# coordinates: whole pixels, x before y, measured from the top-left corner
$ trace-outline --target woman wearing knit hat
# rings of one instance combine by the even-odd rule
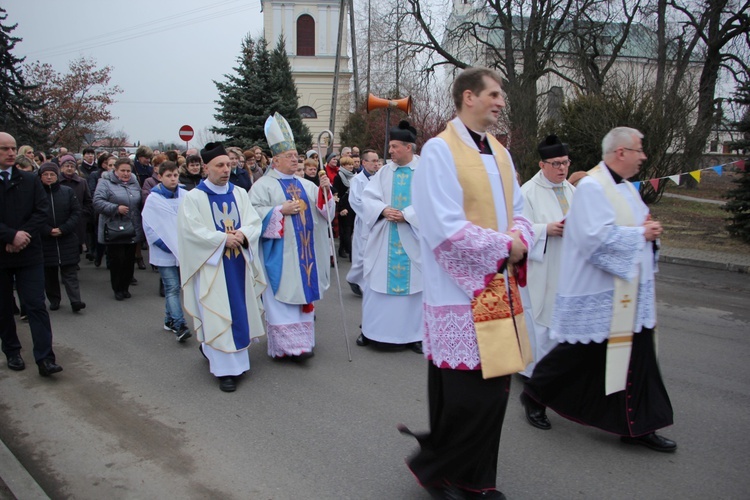
[[[42,239],[45,267],[45,292],[50,304],[49,309],[54,311],[59,309],[61,299],[60,276],[74,313],[86,308],[86,304],[81,301],[77,267],[80,260],[79,241],[77,230],[82,214],[82,208],[72,189],[59,183],[59,171],[57,166],[52,162],[41,165],[39,175],[49,200],[46,225],[42,233]]]

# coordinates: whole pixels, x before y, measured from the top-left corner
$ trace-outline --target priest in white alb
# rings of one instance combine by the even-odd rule
[[[522,215],[523,201],[510,154],[487,130],[496,126],[504,105],[500,74],[487,68],[468,68],[453,82],[452,95],[458,113],[442,133],[425,143],[413,184],[414,207],[419,219],[423,269],[424,352],[428,359],[429,433],[414,434],[401,425],[400,430],[417,438],[420,448],[406,463],[419,482],[437,498],[506,498],[496,487],[500,438],[510,390],[511,375],[523,369],[531,358],[518,285],[524,285],[527,242],[533,241],[532,225]]]
[[[364,227],[362,195],[370,180],[381,167],[378,154],[375,150],[367,149],[361,155],[362,170],[352,178],[349,193],[349,204],[356,214],[352,242],[351,266],[346,279],[355,295],[361,296],[364,285],[364,251],[368,234]]]
[[[619,435],[624,443],[642,445],[660,452],[674,452],[677,447],[675,442],[659,435],[656,431],[673,423],[673,410],[660,372],[655,346],[656,308],[654,282],[657,242],[662,226],[652,219],[638,192],[627,179],[636,175],[645,159],[641,133],[633,128],[618,127],[608,133],[602,141],[603,161],[591,170],[579,183],[565,223],[559,284],[552,320],[551,337],[560,343],[538,363],[531,378],[526,382],[523,398],[528,413],[549,407],[563,417]]]
[[[261,253],[268,286],[263,295],[268,335],[268,355],[275,359],[287,358],[303,360],[313,356],[315,347],[314,302],[321,299],[330,282],[330,245],[327,232],[328,218],[335,215],[335,200],[330,193],[330,181],[323,171],[319,174],[320,187],[305,179],[294,175],[299,160],[292,131],[287,121],[278,112],[265,121],[265,135],[274,157],[266,174],[255,182],[250,192],[250,199],[262,220]]]
[[[557,287],[560,265],[564,220],[572,201],[575,188],[566,180],[570,163],[567,145],[562,143],[556,135],[550,135],[537,147],[540,156],[539,171],[520,188],[524,198],[524,216],[532,222],[535,238],[533,249],[528,256],[528,269],[527,286],[521,289],[533,360],[521,374],[529,378],[537,362],[545,356],[558,343],[550,338],[549,332]]]
[[[250,369],[248,349],[252,341],[264,334],[260,296],[265,286],[261,270],[257,265],[261,221],[249,200],[247,192],[243,189],[237,189],[229,181],[230,171],[229,158],[221,143],[208,143],[200,153],[206,166],[207,178],[186,195],[179,208],[177,242],[185,312],[192,317],[202,352],[209,362],[211,373],[220,379],[220,390],[232,393],[236,388],[237,377]]]
[[[398,126],[389,129],[389,151],[391,162],[379,170],[370,180],[362,195],[362,219],[367,237],[363,264],[364,282],[362,310],[362,332],[355,343],[360,346],[368,345],[372,341],[389,346],[404,345],[418,353],[422,353],[422,281],[420,249],[418,237],[418,220],[412,204],[412,178],[420,160],[415,156],[416,130],[406,121],[401,121]]]

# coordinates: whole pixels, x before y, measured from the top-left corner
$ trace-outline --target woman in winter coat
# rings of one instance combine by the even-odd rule
[[[141,188],[136,178],[132,173],[132,164],[129,158],[117,158],[114,170],[107,175],[103,175],[97,186],[94,197],[94,210],[99,214],[98,235],[99,243],[106,244],[109,259],[111,284],[116,300],[121,300],[132,297],[129,290],[134,275],[135,253],[136,245],[141,243],[144,239],[141,223]],[[124,241],[108,242],[105,238],[105,227],[109,221],[130,221],[134,230],[133,236]]]
[[[78,224],[77,233],[79,240],[79,245],[86,243],[86,226],[90,221],[93,214],[92,195],[89,189],[87,181],[79,175],[77,163],[75,159],[72,155],[65,155],[60,160],[60,174],[59,183],[72,189],[82,207],[83,212]]]
[[[192,190],[199,184],[203,177],[202,172],[202,161],[200,155],[191,155],[187,157],[185,165],[180,167],[179,183],[188,191]]]
[[[39,174],[49,200],[47,223],[42,233],[42,241],[45,265],[45,292],[52,311],[59,309],[61,300],[60,276],[74,313],[86,308],[86,304],[81,299],[77,270],[80,259],[79,242],[77,228],[82,216],[82,207],[73,190],[59,183],[59,168],[49,161],[40,167]]]
[[[352,237],[355,217],[356,215],[349,203],[349,194],[350,182],[355,174],[353,170],[354,166],[354,160],[350,157],[343,157],[340,161],[340,167],[333,183],[333,189],[338,197],[336,208],[339,224],[339,248],[338,253],[339,257],[351,259],[352,243]]]

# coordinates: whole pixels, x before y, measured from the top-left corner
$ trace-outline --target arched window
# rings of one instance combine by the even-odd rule
[[[306,119],[315,119],[317,118],[317,114],[315,110],[311,107],[309,106],[303,106],[298,109],[301,118]]]
[[[302,14],[297,21],[297,47],[296,56],[315,56],[315,21],[309,14]]]

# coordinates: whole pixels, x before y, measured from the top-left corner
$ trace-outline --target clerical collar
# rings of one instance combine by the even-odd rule
[[[624,182],[624,178],[611,169],[611,168],[604,163],[605,166],[608,170],[616,184],[618,184]]]
[[[474,131],[467,127],[466,126],[467,131],[479,150],[483,154],[491,154],[491,150],[487,139],[487,135],[485,132],[481,133],[474,132]]]
[[[542,173],[540,173],[540,177],[545,184],[546,185],[550,187],[560,187],[564,186],[564,184],[565,180],[560,183],[556,184],[551,181]]]
[[[220,186],[216,185],[207,179],[204,179],[204,182],[209,189],[217,194],[226,194],[229,190],[229,183],[225,184],[226,185]]]
[[[368,169],[363,168],[362,171],[366,177],[367,178],[369,179],[371,176],[375,174],[376,173],[370,173],[366,170]]]
[[[278,174],[279,178],[284,179],[286,180],[295,178],[295,175],[293,174],[285,174],[281,172],[278,170],[276,170],[277,174]]]

